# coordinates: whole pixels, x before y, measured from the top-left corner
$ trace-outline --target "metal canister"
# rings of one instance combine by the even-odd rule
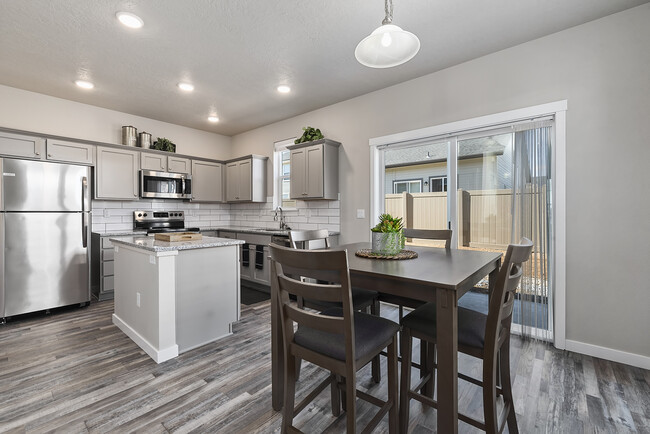
[[[151,140],[152,136],[151,134],[143,131],[139,133],[139,146],[142,148],[146,149],[150,149],[152,144]]]
[[[122,126],[122,141],[123,145],[136,147],[137,143],[137,129],[132,126]]]

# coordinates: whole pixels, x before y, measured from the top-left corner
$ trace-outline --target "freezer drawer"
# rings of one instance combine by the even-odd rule
[[[6,317],[36,311],[90,301],[89,268],[89,249],[84,247],[83,224],[82,213],[4,213],[4,312],[2,316]]]

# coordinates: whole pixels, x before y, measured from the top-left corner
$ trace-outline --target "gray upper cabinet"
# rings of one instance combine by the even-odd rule
[[[30,159],[42,159],[44,155],[45,143],[45,138],[28,136],[10,133],[0,132],[0,156],[6,156]]]
[[[192,201],[197,202],[223,202],[223,164],[215,162],[196,160],[192,160]]]
[[[146,170],[159,171],[166,172],[168,164],[168,157],[165,155],[157,154],[142,152],[140,158],[140,164],[141,169]]]
[[[140,152],[110,147],[103,147],[99,146],[97,149],[97,161],[95,173],[95,196],[97,199],[116,200],[138,200],[138,172],[140,165],[139,160]]]
[[[180,173],[191,174],[191,159],[179,157],[146,152],[141,152],[141,169],[146,170],[150,170],[164,172]]]
[[[226,198],[227,202],[266,202],[266,167],[267,157],[252,155],[233,161],[226,162]]]
[[[46,141],[46,156],[47,160],[73,163],[87,165],[94,165],[95,161],[96,146],[88,144],[80,143],[48,138]]]
[[[336,200],[338,196],[338,149],[341,143],[326,139],[289,146],[291,170],[290,185],[290,199],[310,200],[317,199]]]
[[[167,169],[169,172],[180,173],[191,174],[192,168],[192,164],[190,159],[180,157],[172,156],[167,156]]]

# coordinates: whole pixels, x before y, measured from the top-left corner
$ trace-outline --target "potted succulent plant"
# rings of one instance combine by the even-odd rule
[[[372,252],[377,254],[388,255],[394,255],[399,253],[404,247],[405,239],[403,233],[403,225],[402,218],[395,218],[388,214],[382,214],[379,218],[380,222],[376,226],[371,229],[372,235]]]

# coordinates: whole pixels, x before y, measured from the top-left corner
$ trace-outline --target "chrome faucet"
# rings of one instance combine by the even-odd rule
[[[283,230],[288,229],[288,227],[285,222],[282,208],[279,206],[275,209],[274,216],[274,221],[278,221],[279,220],[280,224],[280,229]],[[278,217],[278,211],[279,213],[279,218]]]

